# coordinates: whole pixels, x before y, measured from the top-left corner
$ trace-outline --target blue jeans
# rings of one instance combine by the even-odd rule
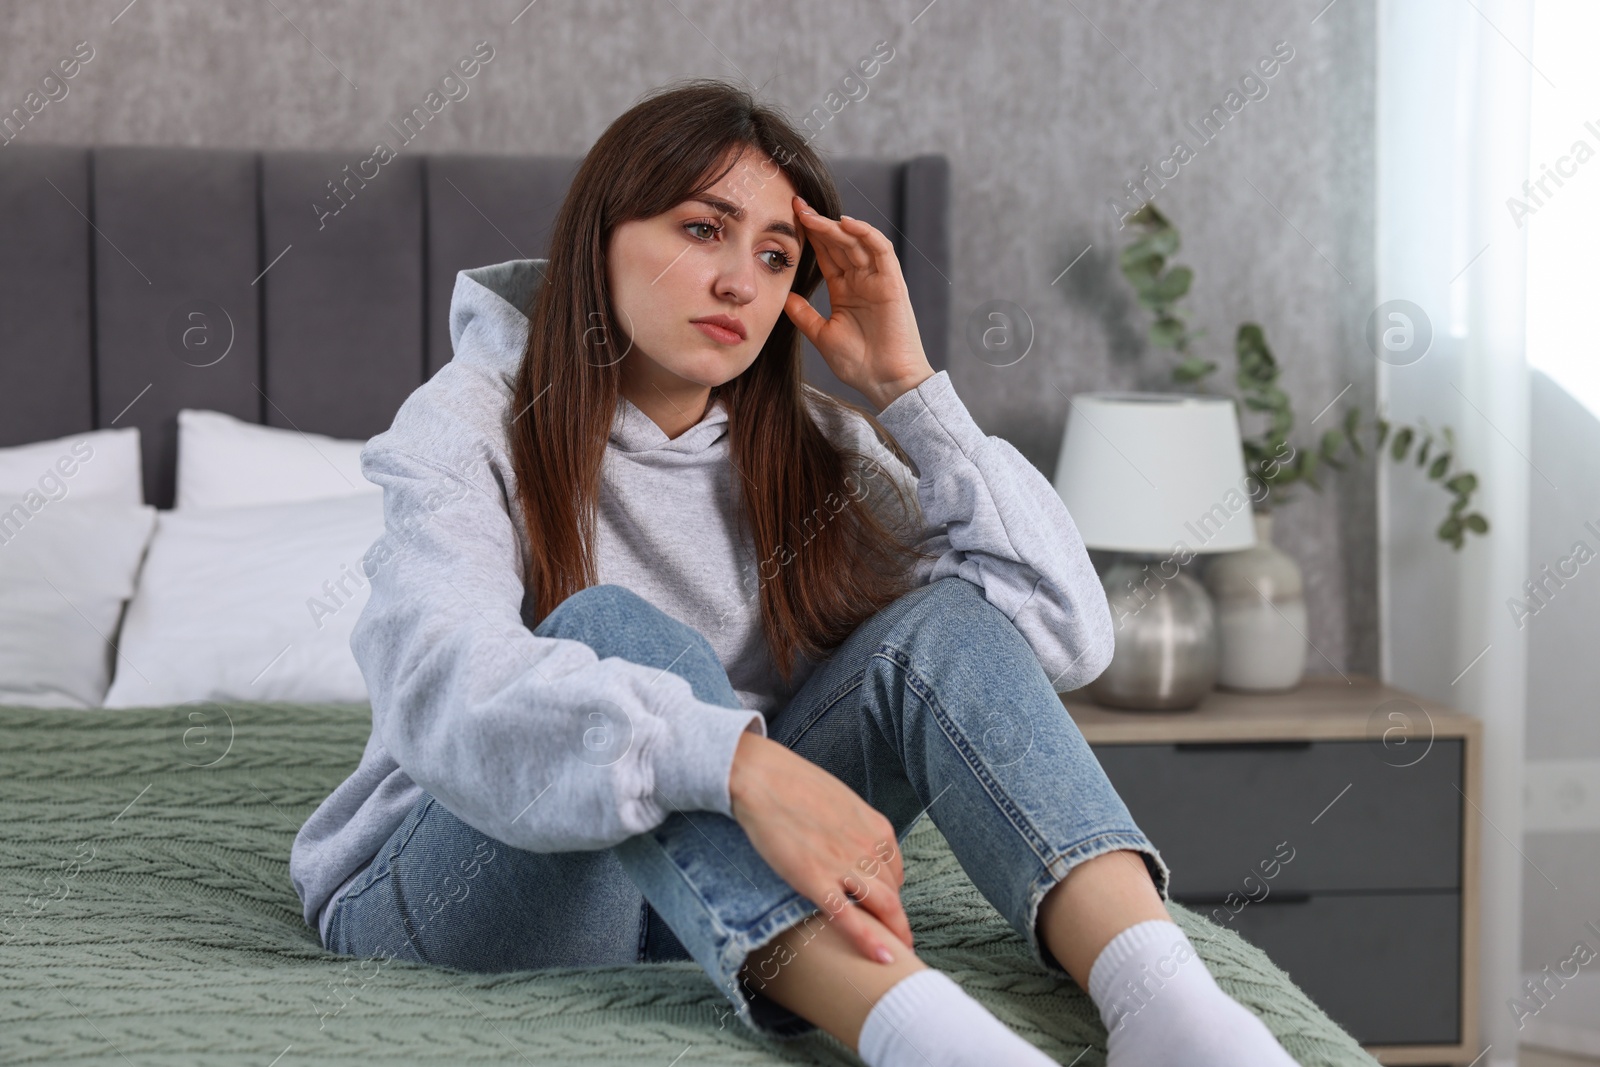
[[[954,576],[917,588],[863,622],[768,721],[768,736],[831,772],[891,821],[899,838],[926,811],[977,888],[1022,937],[1041,966],[1065,973],[1036,935],[1039,901],[1075,864],[1112,850],[1138,850],[1164,899],[1169,870],[1113,788],[1019,630],[970,583]],[[736,821],[712,811],[673,812],[658,827],[602,850],[539,854],[507,847],[463,823],[426,793],[329,915],[328,948],[341,954],[413,961],[477,972],[694,959],[715,982],[746,1026],[766,1037],[803,1035],[814,1026],[760,993],[761,975],[737,978],[748,955],[800,921],[828,913],[795,891],[767,865]],[[535,634],[582,640],[598,653],[675,671],[706,703],[740,707],[721,663],[703,636],[619,585],[598,585],[568,597],[534,629]]]

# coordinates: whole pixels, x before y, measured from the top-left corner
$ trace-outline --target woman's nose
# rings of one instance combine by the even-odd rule
[[[754,300],[757,292],[756,263],[749,250],[731,251],[724,257],[715,282],[717,296],[744,304]]]

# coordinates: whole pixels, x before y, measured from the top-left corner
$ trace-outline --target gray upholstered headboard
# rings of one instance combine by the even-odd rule
[[[173,504],[177,410],[204,407],[258,423],[347,438],[365,438],[388,428],[400,403],[450,357],[447,310],[457,270],[511,259],[544,257],[550,225],[580,160],[575,157],[448,155],[397,156],[366,181],[355,173],[349,153],[11,145],[0,151],[0,446],[136,424],[142,432],[146,502],[163,508]],[[945,368],[949,312],[948,161],[940,155],[901,161],[846,159],[831,164],[848,214],[867,220],[894,238],[931,364]],[[807,378],[821,388],[860,402],[807,343]],[[322,215],[311,205],[339,206],[339,213]],[[337,181],[345,202],[329,190]]]

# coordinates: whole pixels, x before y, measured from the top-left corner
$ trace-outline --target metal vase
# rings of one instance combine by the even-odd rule
[[[1125,709],[1174,710],[1194,707],[1215,685],[1219,659],[1216,620],[1210,596],[1199,582],[1182,572],[1171,559],[1121,556],[1105,572],[1103,583],[1115,625],[1115,652],[1110,666],[1087,688],[1091,697],[1100,704]]]

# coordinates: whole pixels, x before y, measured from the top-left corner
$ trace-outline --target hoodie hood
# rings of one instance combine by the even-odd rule
[[[528,321],[523,311],[541,282],[549,261],[545,259],[519,259],[457,272],[449,313],[449,330],[454,360],[493,369],[508,388],[512,387],[526,345]]]
[[[515,380],[526,346],[529,323],[523,309],[528,307],[549,266],[547,258],[511,260],[458,272],[449,313],[449,326],[454,360],[484,368],[497,377],[508,397],[514,392]],[[619,396],[609,440],[612,446],[626,452],[661,451],[684,453],[702,452],[726,436],[727,409],[720,398],[712,404],[699,422],[675,438],[668,438],[664,431],[628,398]]]

